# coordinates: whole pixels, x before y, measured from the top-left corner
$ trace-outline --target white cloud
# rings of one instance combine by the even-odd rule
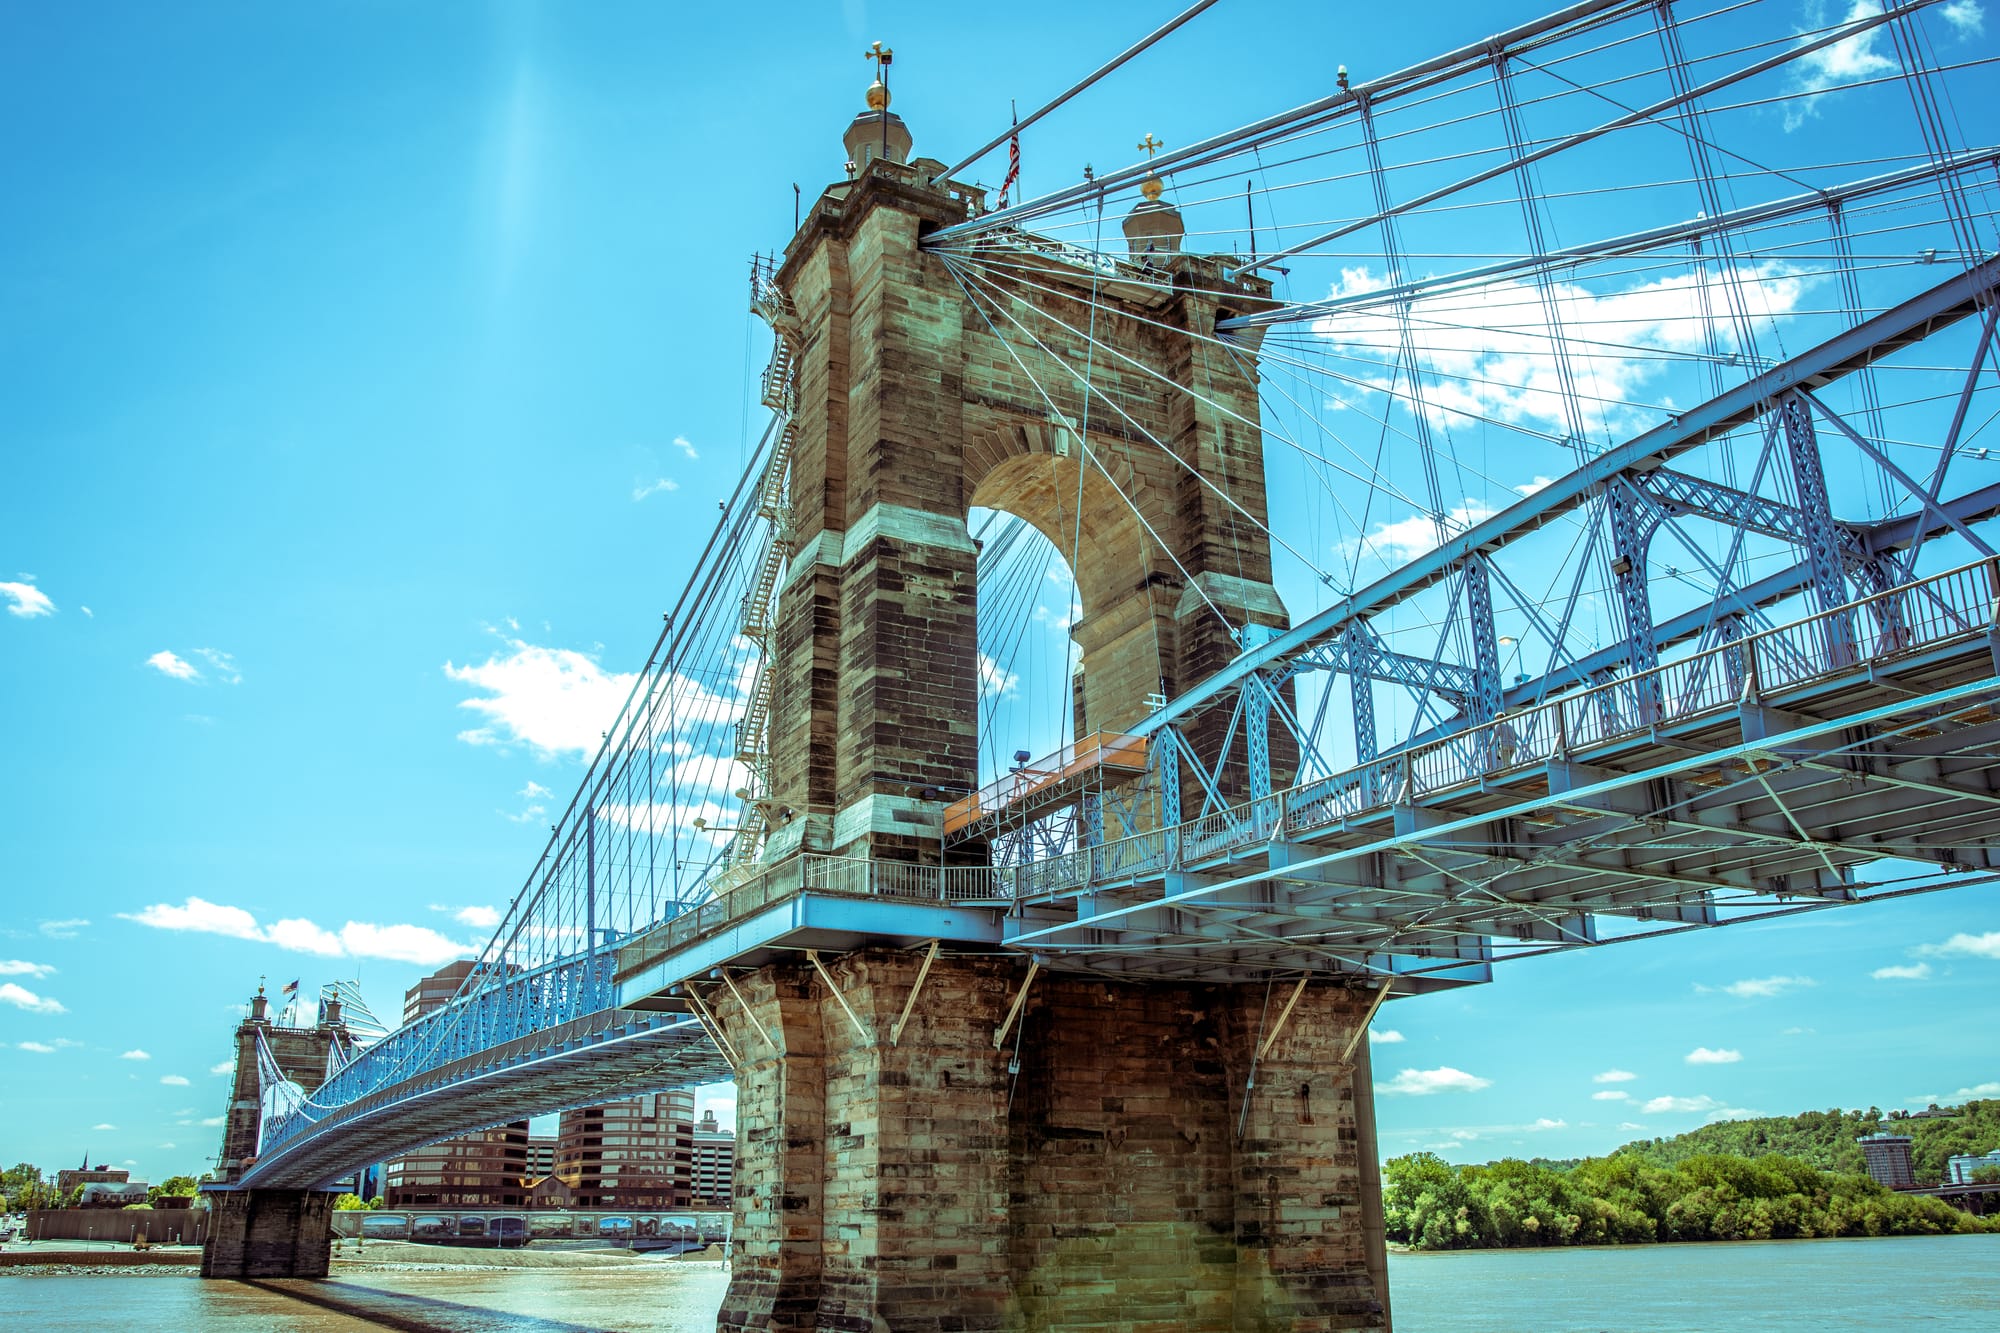
[[[302,918],[280,920],[267,929],[259,926],[253,914],[243,909],[189,897],[183,906],[155,903],[134,914],[118,914],[124,919],[160,929],[205,933],[274,944],[284,949],[330,957],[376,958],[432,966],[473,954],[477,951],[425,927],[403,924],[385,926],[348,920],[337,932]]]
[[[53,974],[56,970],[53,966],[34,963],[21,960],[0,960],[0,976],[26,976],[41,978]]]
[[[1916,980],[1927,979],[1931,974],[1931,968],[1928,961],[1910,965],[1890,965],[1875,969],[1870,974],[1873,979],[1893,979]]]
[[[232,1073],[235,1068],[235,1061],[231,1059],[221,1061],[210,1067],[209,1074],[214,1075],[222,1075]]]
[[[1713,1049],[1705,1047],[1697,1047],[1684,1057],[1685,1063],[1700,1065],[1714,1065],[1739,1063],[1742,1058],[1741,1051],[1733,1049]]]
[[[117,1125],[101,1122],[92,1126],[93,1131],[116,1131]]]
[[[1811,1027],[1792,1026],[1782,1030],[1780,1036],[1816,1035],[1816,1029]]]
[[[1968,956],[2000,960],[2000,931],[1990,931],[1977,935],[1961,932],[1954,935],[1943,944],[1920,946],[1916,952],[1931,956]]]
[[[219,1116],[203,1118],[199,1123],[205,1127],[221,1127],[225,1122],[225,1117]]]
[[[169,650],[160,650],[146,659],[146,664],[172,678],[182,680],[193,680],[201,678],[198,669]]]
[[[182,1087],[189,1086],[190,1081],[184,1076],[176,1074],[161,1076],[159,1083],[165,1086],[175,1086]]]
[[[58,1048],[38,1041],[30,1041],[17,1042],[17,1048],[23,1051],[34,1053],[52,1053]]]
[[[1018,681],[1017,673],[1002,669],[994,658],[982,651],[977,654],[977,666],[980,693],[987,698],[1016,693]]]
[[[454,913],[454,919],[462,924],[480,929],[491,929],[498,926],[502,915],[496,908],[489,906],[467,906]]]
[[[1402,1043],[1407,1039],[1399,1030],[1380,1030],[1371,1028],[1370,1035],[1372,1043],[1384,1045]]]
[[[1448,1066],[1429,1070],[1405,1069],[1389,1082],[1376,1084],[1376,1092],[1385,1094],[1428,1095],[1443,1092],[1465,1092],[1476,1091],[1491,1086],[1491,1080]]]
[[[1380,522],[1367,538],[1343,541],[1335,546],[1336,553],[1350,557],[1362,549],[1390,564],[1402,564],[1432,550],[1444,539],[1448,539],[1491,517],[1496,511],[1491,507],[1468,498],[1463,504],[1454,507],[1443,516],[1444,533],[1440,537],[1438,522],[1426,514],[1414,514],[1399,520]]]
[[[524,799],[532,800],[546,798],[552,795],[551,790],[534,781],[530,780],[517,795]]]
[[[63,1005],[52,998],[42,997],[12,982],[0,983],[0,1003],[10,1004],[28,1012],[46,1014],[61,1014],[67,1012]]]
[[[539,820],[546,816],[546,807],[539,804],[532,804],[517,812],[510,812],[503,810],[497,811],[501,816],[511,822],[522,824]]]
[[[91,607],[87,605],[80,605],[79,609],[85,617],[94,619],[94,613]]]
[[[153,1057],[143,1049],[136,1048],[122,1053],[119,1059],[137,1061],[148,1061]]]
[[[1693,987],[1697,993],[1710,994],[1719,991],[1740,999],[1775,997],[1791,989],[1812,987],[1818,984],[1813,978],[1801,976],[1771,976],[1773,977],[1739,980],[1715,988],[1698,983]]]
[[[237,667],[232,654],[211,648],[199,648],[194,650],[195,654],[209,663],[222,683],[233,685],[241,683],[243,678]]]
[[[80,929],[89,927],[92,923],[87,919],[76,918],[70,919],[42,921],[39,926],[40,933],[51,938],[62,939],[73,938]]]
[[[1602,1090],[1592,1094],[1592,1099],[1599,1101],[1624,1101],[1630,1099],[1630,1094],[1622,1090]]]
[[[1962,40],[1983,33],[1984,10],[1977,0],[1950,0],[1936,11]]]
[[[1552,484],[1557,479],[1538,474],[1529,482],[1515,485],[1511,489],[1524,497],[1531,496]]]
[[[30,582],[0,582],[0,596],[4,596],[10,601],[7,610],[10,615],[24,619],[53,614],[55,607],[51,600]]]
[[[1551,282],[1547,302],[1533,280],[1500,280],[1475,288],[1420,296],[1407,307],[1418,359],[1425,368],[1424,398],[1434,424],[1452,429],[1478,417],[1562,437],[1572,428],[1547,314],[1551,302],[1563,328],[1592,330],[1591,345],[1569,344],[1573,372],[1589,383],[1599,417],[1581,424],[1595,434],[1619,435],[1655,419],[1617,404],[1659,401],[1649,386],[1666,364],[1657,351],[1706,353],[1708,334],[1702,308],[1729,309],[1732,288],[1740,292],[1755,333],[1798,306],[1810,278],[1794,275],[1778,263],[1745,263],[1731,270],[1691,268],[1630,289],[1599,292],[1577,282]],[[1329,344],[1374,367],[1355,378],[1363,394],[1395,392],[1407,402],[1407,385],[1397,381],[1404,307],[1388,300],[1348,307],[1312,326]],[[1385,286],[1366,269],[1345,270],[1333,296],[1370,291]],[[1420,516],[1413,534],[1427,550],[1434,539],[1429,518]],[[1735,330],[1721,329],[1718,335],[1734,352]]]
[[[1638,1077],[1635,1073],[1626,1070],[1614,1068],[1593,1076],[1593,1082],[1600,1083],[1619,1083],[1633,1081]]]
[[[673,439],[673,444],[691,461],[699,459],[700,455],[696,447],[685,437],[677,435]]]
[[[484,697],[462,700],[458,706],[484,716],[485,724],[459,733],[459,739],[474,745],[526,744],[544,756],[594,753],[633,688],[637,675],[605,672],[590,656],[572,650],[548,648],[508,639],[506,654],[490,656],[485,663],[460,667],[448,662],[443,669],[448,678],[486,692]]]
[[[1665,1113],[1688,1114],[1707,1112],[1720,1108],[1722,1104],[1709,1096],[1680,1097],[1663,1095],[1649,1100],[1640,1109],[1643,1114],[1661,1114]]]
[[[657,493],[674,492],[680,489],[679,483],[671,478],[661,477],[652,482],[635,486],[630,496],[634,502],[640,502]]]

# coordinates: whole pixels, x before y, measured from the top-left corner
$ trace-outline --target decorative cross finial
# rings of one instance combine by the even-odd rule
[[[872,43],[870,48],[864,54],[864,58],[877,63],[885,69],[893,62],[893,51],[878,40]]]
[[[1163,142],[1157,140],[1149,131],[1136,147],[1147,153],[1149,174],[1140,187],[1142,195],[1150,203],[1156,203],[1164,190],[1164,184],[1151,168],[1155,153],[1166,146]]]
[[[1157,151],[1166,147],[1164,143],[1156,140],[1149,131],[1137,147],[1146,152],[1150,163],[1154,155]]]

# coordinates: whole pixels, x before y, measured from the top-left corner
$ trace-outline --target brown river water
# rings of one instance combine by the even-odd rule
[[[1391,1255],[1390,1274],[1396,1333],[1768,1333],[1773,1330],[1825,1333],[1992,1333],[2000,1328],[2000,1234],[1975,1236]],[[627,1333],[709,1333],[728,1277],[720,1262],[626,1261],[616,1268],[458,1269],[454,1271],[352,1270],[327,1281],[206,1282],[174,1272],[0,1276],[0,1331],[38,1333],[44,1330],[213,1330],[236,1333],[390,1329],[416,1333],[567,1333],[578,1330],[621,1330]]]

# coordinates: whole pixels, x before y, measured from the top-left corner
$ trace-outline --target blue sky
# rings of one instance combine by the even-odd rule
[[[922,4],[718,6],[12,6],[0,50],[0,255],[0,914],[0,1156],[54,1167],[87,1155],[154,1177],[202,1169],[216,1148],[230,1027],[256,982],[356,976],[383,1013],[428,968],[475,946],[523,879],[675,593],[762,423],[753,388],[769,342],[744,308],[744,262],[790,235],[793,181],[811,196],[840,173],[840,136],[869,77],[861,49],[878,36],[896,46],[895,96],[924,153],[959,154],[1174,8],[1027,3],[1007,13]],[[1446,1144],[1455,1156],[1584,1153],[1722,1113],[1918,1102],[1999,1081],[2000,914],[1985,888],[1523,964],[1491,986],[1390,1005],[1375,1050],[1385,1151]],[[1177,144],[1321,94],[1332,63],[1382,71],[1539,11],[1529,6],[1431,5],[1420,35],[1400,12],[1230,0],[1027,138],[1025,185],[1033,192],[1129,162],[1143,132]]]

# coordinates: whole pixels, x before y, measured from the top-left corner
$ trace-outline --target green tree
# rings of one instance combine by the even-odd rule
[[[186,1175],[175,1175],[148,1189],[148,1201],[156,1202],[163,1197],[184,1197],[196,1195],[198,1188],[198,1183],[194,1177]]]
[[[364,1210],[368,1205],[356,1195],[350,1192],[340,1194],[334,1201],[333,1208],[338,1211]]]

